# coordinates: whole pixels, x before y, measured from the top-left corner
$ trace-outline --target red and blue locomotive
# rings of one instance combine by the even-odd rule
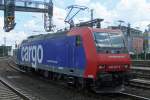
[[[120,91],[124,83],[128,78],[128,74],[130,70],[130,63],[131,65],[130,57],[128,53],[122,33],[120,30],[105,29],[82,26],[83,27],[74,27],[68,31],[58,32],[54,34],[49,34],[34,36],[30,37],[22,42],[18,50],[17,55],[17,64],[25,69],[33,69],[36,71],[43,72],[47,77],[64,78],[68,84],[72,84],[77,86],[90,87],[97,90],[109,92],[110,91]]]

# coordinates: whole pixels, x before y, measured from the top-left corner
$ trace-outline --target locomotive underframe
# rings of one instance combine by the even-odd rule
[[[63,79],[69,86],[73,86],[77,88],[86,88],[94,90],[95,92],[106,93],[110,93],[119,92],[123,90],[124,90],[124,86],[125,82],[128,82],[129,78],[129,72],[100,72],[97,74],[97,78],[96,80],[88,78],[84,79],[86,78],[71,75],[67,74],[62,74],[55,72],[45,70],[41,70],[41,69],[36,70],[33,68],[25,66],[20,66],[18,67],[28,72],[39,72],[37,73],[44,75],[42,76],[49,78],[47,79],[61,80]]]
[[[105,92],[118,92],[124,90],[124,85],[126,81],[127,83],[129,79],[128,74],[130,73],[126,72],[101,72],[97,74],[97,78],[95,82],[94,80],[94,88],[99,91],[103,92],[107,91]]]

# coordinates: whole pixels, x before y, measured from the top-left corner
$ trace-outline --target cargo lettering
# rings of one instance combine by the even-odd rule
[[[21,57],[22,61],[29,62],[31,62],[33,68],[34,66],[34,69],[37,65],[38,64],[42,63],[43,59],[43,49],[42,45],[36,45],[38,46],[34,45],[32,46],[25,46],[21,48]]]

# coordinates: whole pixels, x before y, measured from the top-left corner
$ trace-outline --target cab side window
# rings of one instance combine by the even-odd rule
[[[79,36],[76,36],[76,45],[77,47],[81,46],[82,42],[81,36],[77,35]]]

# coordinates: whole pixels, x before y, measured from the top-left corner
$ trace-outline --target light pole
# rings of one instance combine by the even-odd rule
[[[146,55],[147,57],[146,51],[147,53],[147,48],[144,52],[145,56],[145,61],[147,58]]]
[[[94,9],[89,10],[91,11],[91,22],[93,20],[94,16]]]
[[[3,51],[3,58],[5,56],[5,52],[6,42],[6,37],[4,35],[4,40]]]
[[[130,23],[126,23],[126,22],[122,20],[118,20],[119,24],[118,26],[121,31],[123,32],[125,39],[127,48],[129,53],[132,52],[133,49],[131,48],[133,48],[132,43],[133,41],[131,39],[131,30],[130,32],[131,28],[131,24]],[[122,27],[123,22],[125,25],[124,26],[126,27]]]
[[[119,24],[119,29],[121,29],[122,22],[123,23],[124,23],[126,22],[122,20],[118,20]]]
[[[136,60],[138,60],[138,53],[136,48],[135,50],[136,56]]]

